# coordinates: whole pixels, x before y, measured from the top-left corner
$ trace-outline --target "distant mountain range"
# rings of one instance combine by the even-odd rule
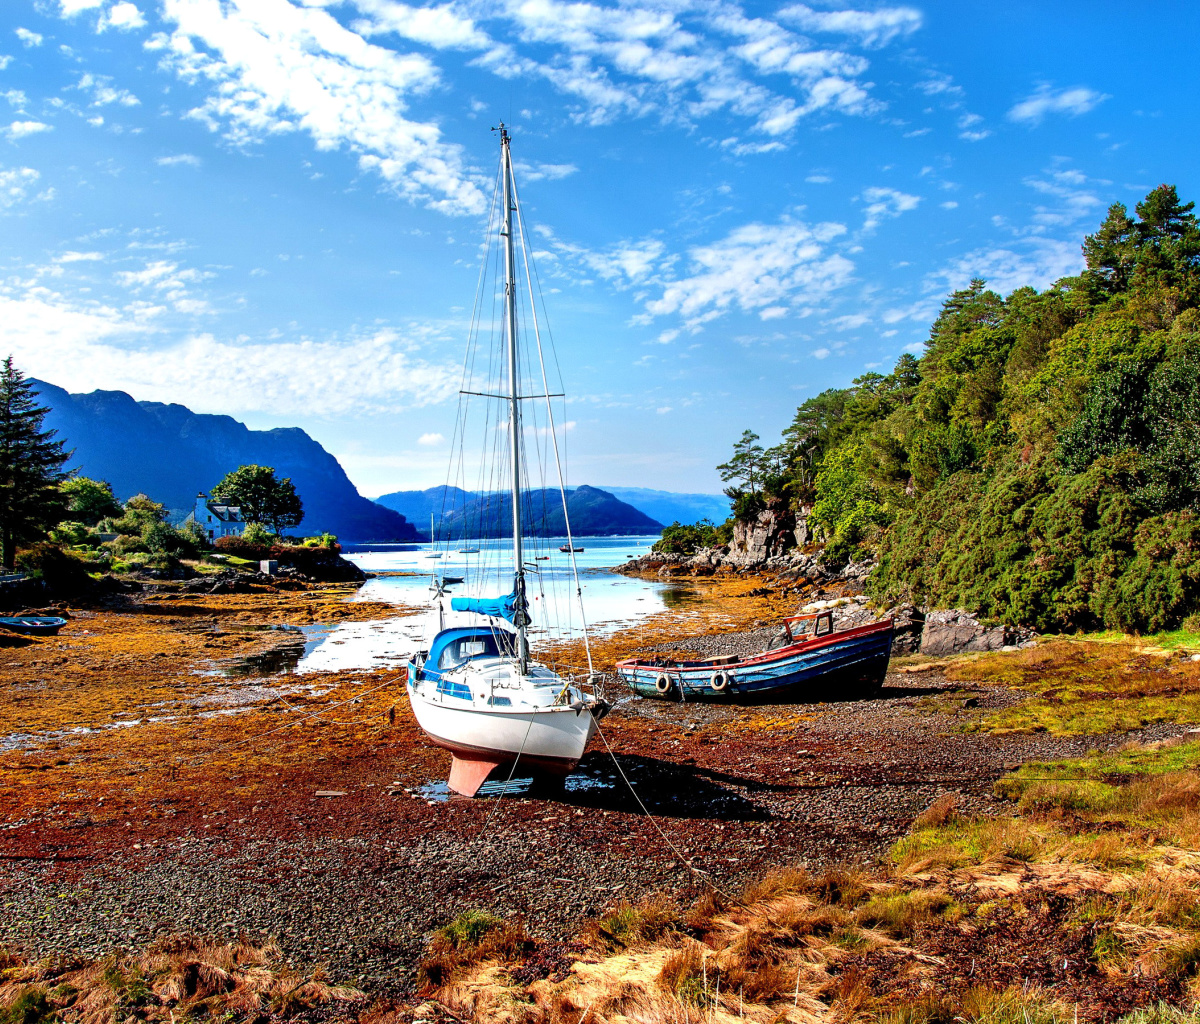
[[[439,539],[490,538],[512,536],[512,504],[508,493],[466,491],[460,488],[442,486],[420,491],[395,492],[381,496],[375,501],[424,526],[433,515],[436,534]],[[568,490],[567,507],[574,536],[646,535],[660,532],[663,524],[631,505],[616,498],[611,492],[584,485]],[[531,491],[523,503],[524,532],[529,535],[564,536],[566,531],[561,498],[557,489]]]
[[[723,523],[730,516],[731,507],[728,496],[698,493],[679,493],[642,488],[622,487],[606,487],[605,491],[665,525],[675,523],[692,524],[704,519],[709,519],[715,524]]]
[[[305,517],[297,531],[310,534],[328,531],[347,541],[413,541],[425,539],[403,515],[360,496],[334,456],[298,427],[255,431],[229,416],[198,414],[180,405],[137,401],[122,391],[98,391],[74,395],[50,383],[33,380],[43,404],[51,408],[44,423],[58,432],[74,452],[67,466],[87,476],[108,481],[121,501],[141,491],[169,507],[177,520],[193,508],[198,491],[209,491],[227,472],[250,463],[274,467],[278,476],[291,478],[304,505]]]

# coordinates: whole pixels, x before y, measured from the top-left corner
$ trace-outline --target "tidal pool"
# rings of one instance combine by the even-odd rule
[[[673,581],[660,583],[621,576],[610,571],[612,567],[645,552],[658,536],[636,537],[575,537],[582,604],[574,591],[569,553],[559,552],[566,538],[534,538],[526,544],[527,589],[533,620],[530,635],[535,651],[541,638],[563,639],[580,635],[585,612],[589,629],[596,634],[610,633],[631,626],[641,619],[679,606],[688,599],[689,590]],[[512,587],[511,541],[474,541],[416,545],[347,545],[343,554],[366,572],[378,574],[361,587],[353,600],[381,601],[420,609],[430,602],[434,580],[462,579],[446,586],[456,597],[500,596]],[[425,640],[424,613],[395,619],[338,624],[311,638],[295,669],[300,672],[399,667]]]

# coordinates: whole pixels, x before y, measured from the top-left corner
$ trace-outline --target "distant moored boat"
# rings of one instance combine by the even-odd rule
[[[0,617],[0,627],[13,632],[34,635],[55,635],[69,620],[56,616],[15,616],[13,617]]]

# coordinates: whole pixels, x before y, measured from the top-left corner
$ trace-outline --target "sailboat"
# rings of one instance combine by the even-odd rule
[[[429,738],[452,753],[449,789],[473,797],[492,773],[503,767],[528,769],[539,774],[562,777],[574,769],[609,706],[596,691],[584,622],[584,642],[589,662],[587,679],[568,678],[532,658],[527,631],[533,622],[528,591],[522,496],[524,448],[523,401],[545,397],[565,514],[566,502],[548,385],[543,395],[522,395],[518,345],[516,260],[514,246],[514,217],[520,229],[520,215],[507,128],[502,122],[498,129],[501,148],[500,175],[503,207],[500,222],[504,261],[503,368],[507,388],[501,394],[499,385],[481,394],[503,404],[494,421],[505,436],[504,470],[512,499],[511,589],[501,596],[450,597],[436,586],[428,646],[414,655],[408,665],[407,691],[416,720]],[[531,284],[530,301],[538,358],[546,382]],[[575,592],[582,603],[577,570],[572,557]],[[522,230],[522,256],[528,261]],[[539,601],[544,613],[548,602]]]
[[[431,525],[430,536],[431,544],[436,544],[436,536],[434,526],[434,515],[431,511]],[[424,556],[429,559],[439,559],[443,557],[443,552],[432,550]]]

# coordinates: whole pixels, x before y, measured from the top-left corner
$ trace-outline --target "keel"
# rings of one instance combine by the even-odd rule
[[[474,797],[494,769],[503,762],[461,756],[455,753],[452,757],[452,765],[447,786],[453,791],[467,797]]]

